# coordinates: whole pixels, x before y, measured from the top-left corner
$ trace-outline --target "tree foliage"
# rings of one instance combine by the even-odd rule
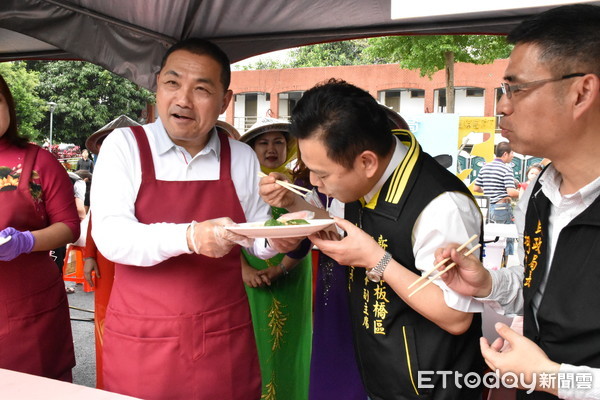
[[[289,65],[286,63],[281,61],[269,59],[263,59],[265,60],[260,60],[254,63],[247,65],[240,66],[237,70],[244,70],[242,71],[251,70],[261,70],[276,69],[280,69],[289,68]]]
[[[451,51],[454,55],[454,61],[477,64],[484,64],[491,63],[497,59],[508,58],[512,46],[507,44],[503,36],[477,35],[423,35],[421,36],[395,36],[372,38],[368,40],[369,44],[365,51],[370,57],[384,59],[391,63],[399,63],[402,68],[414,70],[419,69],[421,75],[430,77],[436,72],[446,68],[444,54]]]
[[[341,66],[358,65],[374,63],[372,58],[365,58],[365,50],[368,45],[368,41],[364,39],[323,43],[301,47],[292,51],[291,56],[292,60],[289,65],[290,68],[312,67],[333,66]]]
[[[19,132],[33,141],[39,140],[41,136],[35,126],[43,119],[44,109],[45,104],[39,97],[36,90],[39,81],[37,72],[28,71],[25,66],[25,62],[6,62],[0,64],[0,73],[6,81],[14,98]]]
[[[50,62],[30,62],[30,68],[39,71],[39,84],[37,89],[40,97],[46,102],[51,101],[57,103],[53,116],[53,130],[54,142],[68,142],[77,144],[83,148],[86,138],[91,134],[121,114],[125,114],[136,120],[140,120],[148,102],[154,104],[154,94],[143,88],[94,64],[78,61],[54,61]],[[49,132],[49,112],[46,112],[43,119],[36,126],[41,132]]]
[[[490,63],[497,59],[508,57],[511,48],[502,36],[477,35],[423,35],[421,36],[396,36],[375,38],[369,39],[369,47],[364,51],[372,57],[380,57],[399,64],[403,68],[420,71],[420,75],[430,77],[437,71],[445,69],[446,73],[446,112],[453,113],[455,104],[454,81],[454,63],[459,62],[478,64]]]
[[[384,61],[372,57],[364,52],[368,44],[366,39],[332,42],[304,46],[294,49],[289,53],[288,60],[277,60],[265,58],[254,63],[239,68],[245,70],[277,69],[294,68],[336,66],[342,66],[372,64],[380,63]]]

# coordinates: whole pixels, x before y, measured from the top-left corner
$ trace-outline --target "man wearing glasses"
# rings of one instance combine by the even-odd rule
[[[449,287],[460,293],[473,296],[508,314],[524,314],[524,337],[502,324],[497,324],[496,330],[510,345],[510,349],[500,350],[503,344],[501,338],[490,345],[484,338],[481,342],[481,349],[488,366],[501,374],[512,373],[525,375],[526,379],[535,381],[536,391],[529,397],[537,399],[600,399],[600,289],[600,274],[598,264],[600,257],[600,166],[597,159],[600,146],[600,6],[578,4],[553,9],[525,21],[508,35],[508,41],[515,44],[502,84],[504,95],[498,103],[502,135],[509,140],[514,150],[520,153],[549,158],[552,162],[528,188],[516,211],[517,224],[523,232],[523,266],[495,271],[486,271],[474,256],[464,257],[455,251],[456,245],[437,250],[437,260],[450,256],[460,266],[449,271],[443,278]]]

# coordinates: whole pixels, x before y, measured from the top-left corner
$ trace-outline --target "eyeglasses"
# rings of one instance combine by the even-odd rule
[[[507,83],[501,83],[501,87],[503,94],[507,96],[508,99],[511,99],[513,94],[525,88],[531,87],[538,86],[538,87],[550,82],[554,82],[572,78],[575,77],[580,77],[586,75],[585,73],[573,73],[557,78],[551,78],[511,85]]]

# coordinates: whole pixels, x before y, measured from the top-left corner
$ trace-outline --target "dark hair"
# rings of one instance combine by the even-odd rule
[[[558,76],[573,73],[592,73],[600,76],[600,7],[586,4],[575,4],[554,8],[525,20],[510,32],[507,38],[508,42],[514,44],[530,43],[539,46],[542,52],[539,60],[547,62],[550,69],[556,72]]]
[[[496,150],[495,153],[496,157],[502,157],[504,153],[510,153],[512,150],[511,146],[509,142],[501,142],[496,146]]]
[[[368,92],[342,80],[331,79],[325,83],[319,84],[305,92],[292,112],[290,132],[292,136],[301,139],[311,138],[318,135],[325,145],[328,157],[346,168],[351,169],[356,158],[363,151],[370,150],[382,157],[390,153],[393,147],[393,137],[388,119],[384,110]]]
[[[225,90],[228,90],[230,84],[231,76],[230,61],[226,53],[222,49],[212,42],[198,38],[188,38],[175,44],[169,48],[163,57],[160,68],[161,72],[169,56],[174,52],[178,50],[184,50],[197,55],[205,55],[210,57],[216,61],[221,67],[221,82]]]
[[[544,168],[542,164],[538,163],[534,163],[529,166],[526,171],[525,178],[526,178],[530,171],[535,168],[540,170],[540,173],[543,169]]]
[[[23,137],[18,134],[17,123],[16,110],[14,100],[9,87],[2,75],[0,75],[0,92],[4,97],[7,104],[9,115],[10,120],[9,125],[6,131],[0,138],[7,140],[11,144],[20,147],[25,147],[27,143],[27,139]]]
[[[78,170],[74,172],[77,175],[82,179],[88,179],[88,181],[92,179],[93,174],[88,170]]]

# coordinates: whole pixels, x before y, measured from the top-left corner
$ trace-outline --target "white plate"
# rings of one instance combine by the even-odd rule
[[[307,225],[295,225],[273,226],[264,226],[264,222],[257,222],[243,223],[231,226],[226,226],[225,228],[234,233],[251,238],[282,238],[307,236],[334,224],[334,219],[314,219],[312,220],[308,220],[309,224]]]
[[[7,242],[11,240],[11,236],[6,236],[8,237],[2,238],[0,236],[0,245],[2,245]]]

